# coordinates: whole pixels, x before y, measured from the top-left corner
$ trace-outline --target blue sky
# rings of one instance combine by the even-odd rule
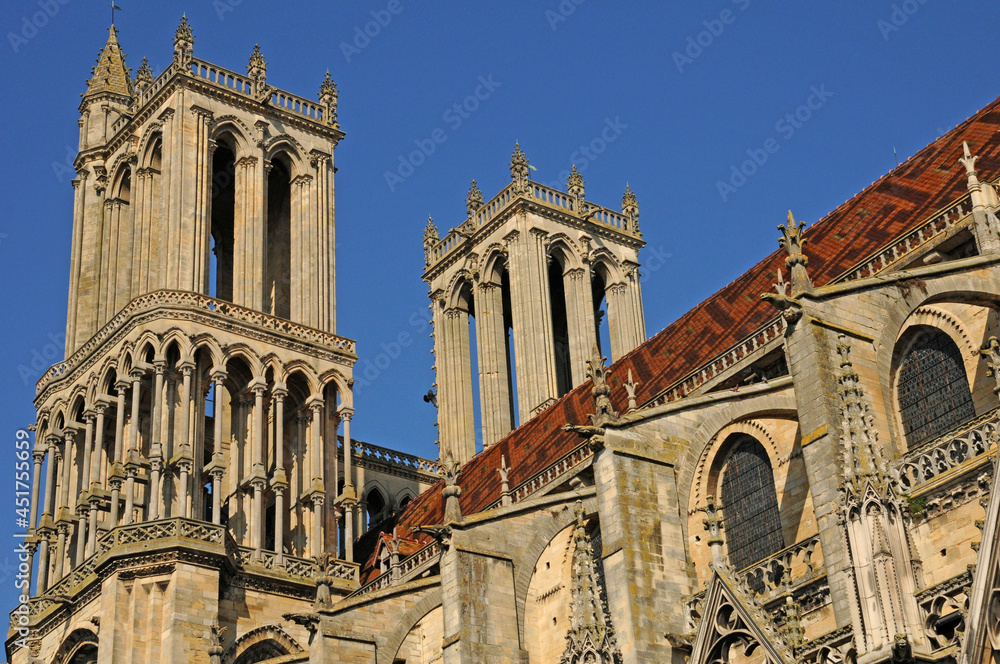
[[[434,409],[420,399],[433,382],[420,237],[428,214],[445,230],[461,222],[468,183],[476,177],[487,200],[509,181],[508,159],[518,139],[543,183],[562,181],[573,162],[583,171],[588,199],[616,209],[627,181],[638,197],[645,240],[643,289],[647,330],[652,335],[774,249],[787,208],[811,224],[894,166],[947,131],[1000,94],[988,26],[1000,26],[1000,4],[974,0],[765,3],[761,0],[611,3],[594,0],[417,3],[407,0],[316,3],[222,0],[179,3],[119,1],[118,36],[134,72],[145,55],[157,74],[170,62],[174,28],[185,11],[196,35],[195,56],[241,72],[256,42],[268,60],[268,84],[314,99],[327,68],[340,88],[340,122],[348,136],[337,149],[336,196],[338,333],[359,340],[359,376],[370,366],[368,385],[358,388],[353,434],[360,439],[434,458]],[[5,160],[0,161],[0,255],[8,284],[0,293],[4,321],[0,354],[0,435],[12,463],[16,428],[33,423],[33,383],[44,368],[62,358],[72,213],[69,162],[78,143],[77,107],[96,54],[106,39],[110,11],[103,0],[6,0],[0,10],[0,67],[7,92],[0,101]],[[13,606],[12,559],[0,552],[0,605]],[[436,132],[444,137],[412,172],[399,164]],[[13,502],[13,472],[0,475],[0,494]],[[392,346],[405,332],[408,346]],[[13,526],[4,518],[0,537]]]

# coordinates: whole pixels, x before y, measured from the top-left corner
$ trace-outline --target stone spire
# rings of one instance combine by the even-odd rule
[[[571,602],[571,620],[566,647],[559,664],[584,664],[593,663],[608,664],[621,661],[621,654],[618,648],[613,627],[600,592],[600,583],[595,564],[592,543],[586,531],[582,501],[577,501],[575,510],[576,522],[572,571]]]
[[[805,222],[797,222],[789,209],[786,224],[776,227],[782,232],[782,236],[779,240],[779,244],[788,254],[784,264],[790,271],[790,275],[792,291],[791,297],[812,290],[812,283],[806,269],[809,260],[802,251],[807,239],[801,235],[806,225]]]
[[[527,184],[529,173],[529,163],[524,153],[521,149],[518,142],[516,143],[514,152],[511,158],[510,165],[510,169],[512,180],[516,186],[514,188],[516,193],[524,193],[527,189]]]
[[[193,57],[194,34],[184,14],[180,23],[175,33],[174,42],[174,63],[186,71],[190,69]]]
[[[125,63],[125,55],[122,51],[117,39],[117,31],[113,25],[109,29],[109,39],[100,53],[97,64],[92,71],[92,76],[88,83],[88,88],[84,96],[86,97],[104,93],[131,97],[133,93],[133,88],[128,69]]]
[[[628,402],[629,413],[637,409],[637,404],[636,391],[640,383],[634,381],[633,378],[631,368],[628,371],[628,379],[623,385],[626,391]]]
[[[432,217],[429,216],[424,230],[423,239],[423,245],[425,256],[425,265],[431,264],[431,253],[434,247],[439,242],[439,235],[437,227]]]
[[[259,44],[255,44],[254,49],[249,59],[247,74],[251,81],[251,96],[258,98],[265,94],[267,89],[266,80],[266,74],[267,64],[263,55],[260,50]]]
[[[635,195],[627,184],[625,193],[622,198],[622,214],[629,220],[628,230],[637,235],[641,236],[638,225],[639,209]]]
[[[146,57],[144,57],[136,75],[134,86],[136,95],[139,95],[153,83],[154,79],[152,70]]]
[[[460,462],[453,460],[449,454],[442,462],[442,475],[445,481],[445,486],[441,493],[445,502],[443,524],[448,525],[462,521],[462,514],[459,499],[463,490],[458,484],[458,480],[463,470]]]
[[[478,186],[476,180],[473,180],[469,189],[466,200],[467,212],[467,216],[471,218],[483,207],[484,203],[482,192]]]
[[[614,411],[609,397],[611,392],[610,387],[605,380],[609,374],[606,370],[605,365],[606,358],[602,356],[596,342],[593,346],[592,358],[586,362],[587,366],[587,376],[593,380],[592,394],[595,404],[595,413],[589,416],[594,427],[599,427],[618,418],[618,414]]]
[[[320,87],[319,100],[324,107],[323,118],[329,125],[337,125],[338,90],[331,77],[329,70],[327,70],[325,77]]]
[[[585,188],[582,176],[574,164],[568,177],[567,191],[571,197],[575,199],[576,203],[576,211],[580,214],[584,213]]]
[[[854,369],[850,357],[851,347],[845,335],[839,335],[837,351],[841,358],[840,365],[841,370],[837,378],[839,386],[842,448],[845,490],[860,498],[868,482],[880,490],[887,488],[888,465],[882,449],[879,445],[872,415],[858,374]]]

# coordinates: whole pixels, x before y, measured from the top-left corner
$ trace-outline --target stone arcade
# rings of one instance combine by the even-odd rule
[[[433,316],[441,460],[422,459],[351,439],[354,341],[336,335],[333,159],[340,138],[337,88],[327,75],[316,103],[270,86],[264,55],[255,47],[245,76],[194,58],[194,36],[185,19],[175,34],[173,63],[156,77],[145,62],[132,77],[112,28],[80,107],[66,357],[38,381],[29,548],[34,579],[27,616],[14,614],[5,649],[11,663],[455,663],[894,664],[929,663],[984,664],[1000,658],[1000,492],[993,490],[1000,429],[1000,99],[809,227],[787,215],[776,251],[665,329],[646,339],[639,281],[639,206],[628,188],[618,212],[587,200],[582,176],[572,171],[564,193],[529,180],[527,155],[516,145],[510,164],[511,183],[487,201],[473,181],[463,221],[442,237],[429,220],[422,243]],[[484,449],[476,454],[473,379],[478,376]]]

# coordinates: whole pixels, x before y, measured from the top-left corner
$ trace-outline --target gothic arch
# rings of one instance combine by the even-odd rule
[[[228,365],[230,361],[236,358],[240,358],[246,363],[250,370],[253,378],[263,378],[263,374],[261,366],[260,359],[254,350],[247,345],[242,343],[236,343],[228,346],[224,349],[222,359],[224,364]]]
[[[599,247],[591,253],[591,266],[592,272],[596,273],[603,270],[607,287],[623,281],[623,274],[621,265],[617,258],[605,247]]]
[[[233,115],[225,115],[213,120],[209,127],[209,135],[211,140],[216,141],[224,135],[232,136],[233,140],[230,146],[237,160],[246,156],[253,156],[252,143],[251,137],[255,134],[241,119]]]
[[[296,176],[310,173],[304,158],[305,151],[302,145],[291,136],[286,134],[281,134],[268,139],[264,144],[264,152],[265,160],[270,161],[280,154],[285,154],[291,166],[290,175],[293,180]]]
[[[277,369],[275,375],[280,377],[281,382],[288,383],[288,380],[292,375],[298,373],[304,377],[308,385],[311,393],[321,392],[325,384],[316,375],[312,367],[302,360],[294,360],[283,365],[279,364]]]
[[[442,593],[439,586],[434,588],[431,592],[406,612],[396,623],[396,627],[389,633],[384,645],[378,652],[382,654],[377,658],[377,664],[392,664],[405,638],[418,622],[436,608],[442,606]]]
[[[278,625],[265,625],[250,630],[239,637],[227,648],[222,658],[223,664],[250,664],[259,660],[254,657],[255,654],[270,655],[264,658],[294,654],[300,654],[306,652]]]
[[[725,455],[734,434],[744,434],[756,439],[766,450],[773,466],[779,465],[780,454],[777,442],[769,430],[757,420],[749,419],[729,424],[718,431],[704,448],[694,473],[694,484],[689,502],[689,515],[705,503],[708,495],[718,496],[717,486],[712,486],[712,469],[716,460]]]
[[[326,389],[331,382],[334,383],[336,392],[340,398],[340,408],[353,408],[353,394],[347,380],[339,370],[332,369],[325,372],[318,377],[318,381],[320,389],[320,393]]]
[[[579,249],[576,244],[570,237],[563,233],[557,233],[550,236],[547,252],[548,256],[552,257],[558,252],[566,258],[563,267],[564,271],[581,267],[582,263]]]
[[[160,121],[152,121],[146,125],[142,135],[139,140],[136,152],[140,155],[139,162],[140,166],[145,167],[151,167],[153,164],[153,155],[162,143],[162,127],[163,123]]]
[[[193,361],[194,351],[191,340],[186,333],[176,327],[170,329],[163,334],[161,352],[164,356],[168,355],[168,350],[172,344],[176,345],[179,355],[179,361],[184,362]]]
[[[97,635],[91,630],[86,628],[76,628],[61,643],[53,659],[51,664],[81,664],[85,662],[96,662],[96,656],[99,643]]]
[[[789,389],[778,392],[772,392],[732,401],[712,412],[702,423],[692,437],[678,482],[678,490],[682,493],[681,504],[690,504],[691,491],[696,473],[705,470],[701,463],[703,458],[707,458],[708,448],[716,439],[723,428],[735,423],[753,419],[769,418],[797,420],[797,405],[793,394]]]
[[[191,353],[192,357],[201,349],[206,349],[211,359],[213,367],[224,367],[225,361],[224,353],[215,338],[210,334],[205,334],[197,336],[191,340]]]
[[[501,279],[500,270],[507,270],[508,256],[507,248],[502,243],[494,242],[487,246],[483,252],[483,258],[480,262],[481,278],[482,281],[492,283],[499,285]]]

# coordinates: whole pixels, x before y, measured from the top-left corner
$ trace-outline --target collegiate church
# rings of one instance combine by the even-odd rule
[[[526,153],[515,147],[508,185],[487,199],[473,181],[462,218],[445,233],[429,220],[422,236],[434,342],[440,456],[433,461],[353,439],[355,341],[336,332],[334,152],[344,134],[337,120],[338,91],[328,74],[315,102],[270,85],[264,55],[255,47],[244,75],[194,57],[195,37],[185,18],[175,34],[172,64],[157,75],[145,62],[131,75],[113,26],[81,101],[65,358],[37,381],[29,538],[31,587],[12,612],[5,653],[12,664],[306,664],[554,663],[567,664],[988,664],[1000,653],[1000,492],[993,491],[1000,427],[1000,100],[995,101],[817,222],[778,219],[777,250],[666,328],[647,339],[640,286],[642,239],[637,198],[628,188],[614,210],[589,200],[578,171],[562,191],[531,181]]]

